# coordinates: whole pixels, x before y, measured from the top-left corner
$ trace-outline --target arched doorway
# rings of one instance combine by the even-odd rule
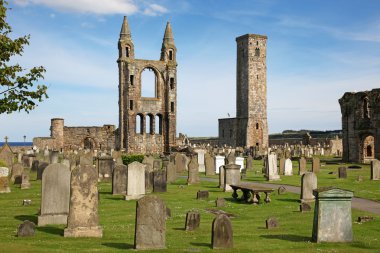
[[[83,142],[83,145],[84,149],[89,149],[91,150],[95,148],[95,143],[93,139],[89,137],[86,137]]]
[[[374,159],[375,147],[375,143],[374,136],[370,135],[367,135],[363,140],[362,144],[363,162],[368,162]]]

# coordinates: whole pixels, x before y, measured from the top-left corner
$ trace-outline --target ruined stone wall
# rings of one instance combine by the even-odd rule
[[[115,126],[111,125],[105,125],[101,127],[92,126],[90,127],[64,127],[64,149],[80,149],[92,147],[90,148],[95,149],[115,149]]]
[[[380,159],[380,133],[379,128],[380,124],[380,89],[374,89],[370,91],[354,92],[346,92],[339,101],[341,107],[342,119],[343,143],[343,160],[347,162],[369,162],[373,157],[366,157],[368,145],[365,140],[369,137],[373,137],[373,150],[374,158]]]
[[[35,146],[42,150],[45,149],[55,149],[55,143],[56,143],[54,138],[48,137],[36,137],[34,138],[33,139],[33,146]]]

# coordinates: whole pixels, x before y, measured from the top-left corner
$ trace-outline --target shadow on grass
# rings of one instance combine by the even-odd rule
[[[133,249],[134,247],[134,245],[125,243],[119,243],[109,242],[107,243],[102,243],[103,246],[106,246],[111,248],[122,249]]]
[[[65,231],[61,228],[47,226],[45,227],[36,227],[37,230],[45,233],[49,233],[50,234],[63,236],[63,232]]]
[[[211,244],[209,243],[205,243],[191,242],[190,244],[194,246],[202,247],[206,247],[211,248]]]
[[[307,242],[311,240],[311,237],[301,236],[297,235],[283,234],[280,234],[276,235],[261,235],[259,236],[268,239],[276,239],[288,241],[295,242]]]
[[[290,202],[296,203],[300,203],[299,200],[300,199],[295,199],[283,198],[285,199],[278,198],[277,201]]]
[[[35,223],[36,225],[38,220],[37,215],[17,215],[19,216],[14,216],[15,219],[22,221],[28,220]]]
[[[185,231],[185,228],[173,228],[173,230],[181,231]]]

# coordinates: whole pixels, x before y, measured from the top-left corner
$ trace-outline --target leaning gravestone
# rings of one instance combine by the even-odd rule
[[[146,196],[136,201],[136,212],[135,231],[134,248],[139,250],[154,249],[162,249],[166,248],[165,242],[166,226],[166,208],[164,202],[157,196]]]
[[[293,170],[292,163],[291,159],[287,158],[285,161],[284,166],[284,174],[285,176],[289,176],[293,175]]]
[[[316,197],[316,201],[314,213],[314,218],[312,236],[312,240],[315,242],[352,242],[353,238],[352,225],[351,203],[353,195],[353,192],[332,187],[325,187],[314,190],[314,193]]]
[[[220,214],[213,220],[212,227],[212,248],[215,249],[232,248],[233,246],[233,234],[232,225],[230,220],[227,215],[221,214]]]
[[[380,180],[380,161],[376,159],[375,159],[371,161],[371,180]]]
[[[113,173],[112,189],[112,193],[113,195],[117,195],[119,194],[124,195],[126,194],[127,186],[127,176],[128,166],[119,164],[115,166]]]
[[[21,176],[21,189],[30,189],[31,185],[29,181],[29,171],[25,170],[24,170]]]
[[[317,157],[313,157],[312,162],[312,172],[316,174],[319,173],[320,169],[320,159]]]
[[[186,218],[185,229],[186,231],[190,231],[194,230],[198,228],[200,224],[200,213],[196,211],[189,211],[188,213],[187,211]]]
[[[66,165],[55,163],[57,164],[52,164],[46,167],[42,177],[41,198],[41,213],[38,217],[38,226],[43,226],[49,224],[67,224],[67,217],[69,213],[70,193],[70,170]]]
[[[312,172],[307,172],[301,176],[301,194],[300,199],[301,197],[301,202],[307,202],[305,203],[312,202],[315,200],[315,196],[313,194],[313,190],[317,189],[317,179],[316,175]]]
[[[71,191],[69,213],[67,220],[67,227],[64,231],[64,237],[102,237],[102,229],[99,225],[98,206],[98,197],[97,178],[98,176],[96,171],[92,165],[80,165],[74,169],[71,174],[71,178],[70,191]]]
[[[166,192],[167,190],[166,173],[166,171],[164,170],[158,170],[153,172],[153,192]]]
[[[139,199],[140,198],[145,194],[145,169],[146,165],[143,164],[136,161],[128,165],[127,182],[127,192],[125,198],[125,200]]]
[[[198,168],[197,156],[195,155],[193,156],[192,157],[190,164],[189,162],[188,173],[188,182],[187,180],[188,185],[195,184],[199,184],[200,182],[200,180]]]
[[[306,171],[306,165],[307,163],[305,157],[301,157],[299,160],[299,175],[303,175]]]

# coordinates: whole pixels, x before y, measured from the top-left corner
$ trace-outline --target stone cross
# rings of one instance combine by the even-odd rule
[[[5,143],[8,143],[8,137],[6,135],[5,137],[4,140],[5,138]]]

